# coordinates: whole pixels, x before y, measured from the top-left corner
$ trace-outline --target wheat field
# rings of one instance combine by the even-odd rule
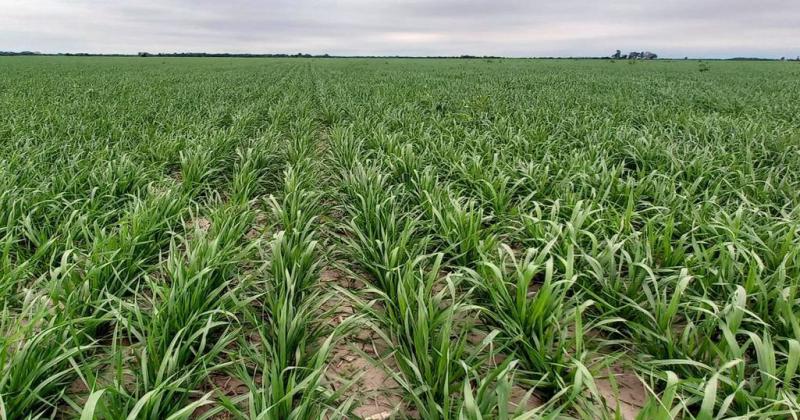
[[[206,418],[288,419],[385,418],[453,419],[562,418],[653,419],[798,418],[800,406],[800,64],[779,62],[554,60],[255,59],[3,57],[0,68],[0,418],[161,419]]]

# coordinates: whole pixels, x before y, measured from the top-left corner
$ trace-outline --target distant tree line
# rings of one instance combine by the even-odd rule
[[[0,56],[25,56],[40,55],[42,54],[38,52],[28,51],[21,51],[17,52],[9,51],[0,51]]]
[[[728,60],[743,61],[775,61],[775,59],[764,58],[754,57],[733,57],[735,58],[731,58]],[[794,59],[783,57],[780,58],[780,61],[800,61],[800,56],[798,56]]]
[[[340,55],[297,53],[293,54],[281,53],[256,54],[246,53],[222,53],[188,52],[156,53],[138,52],[138,57],[224,57],[251,58],[355,58],[414,59],[502,59],[507,57],[489,55],[431,56],[391,55],[385,55],[381,56],[373,55],[344,56]],[[623,55],[620,50],[616,50],[615,54],[609,57],[557,57],[553,56],[543,57],[527,57],[525,58],[546,59],[623,59],[646,60],[659,58],[656,54],[648,51],[632,52]],[[79,56],[83,57],[98,56],[111,56],[116,57],[135,56],[132,54],[109,54],[87,53],[43,53],[36,51],[0,51],[0,56]],[[775,61],[778,59],[751,57],[735,57],[724,60],[753,61]],[[800,61],[800,55],[794,60],[783,57],[778,60],[785,61]]]
[[[183,52],[161,53],[138,52],[138,57],[231,57],[254,58],[276,57],[289,58],[287,57],[308,58],[315,57],[326,58],[331,56],[327,54],[315,55],[305,53],[287,54],[282,53],[266,54],[236,53],[217,53],[195,52]]]
[[[0,51],[0,56],[87,56],[115,56],[119,57],[126,56],[132,56],[127,54],[105,54],[83,53],[45,53],[30,51]]]
[[[445,56],[422,56],[400,55],[387,55],[381,56],[371,55],[340,55],[320,54],[298,53],[293,54],[283,53],[222,53],[188,52],[154,53],[146,52],[138,52],[136,56],[143,57],[227,57],[250,58],[416,58],[439,59],[502,59],[502,56],[485,55],[481,56],[475,55]],[[29,51],[0,51],[0,56],[35,56],[39,55],[44,56],[134,56],[133,54],[113,54],[91,53],[45,53]],[[556,57],[541,57],[544,58],[558,58]],[[585,57],[588,58],[598,58],[596,57]]]
[[[153,53],[145,52],[140,52],[136,55],[140,57],[230,57],[253,58],[267,58],[271,57],[282,58],[435,58],[450,59],[454,58],[469,59],[498,59],[504,57],[496,56],[479,56],[471,55],[449,56],[404,56],[400,55],[386,56],[338,56],[326,54],[310,54],[306,53],[286,54],[282,53],[262,54],[238,53],[216,53],[194,52]]]
[[[615,54],[614,54],[609,58],[616,59],[638,59],[649,60],[658,58],[657,54],[647,51],[638,52],[634,51],[627,54],[622,54],[620,50],[616,50]]]

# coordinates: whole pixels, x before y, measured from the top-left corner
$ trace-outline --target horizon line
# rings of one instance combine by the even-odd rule
[[[404,58],[435,59],[439,58],[468,59],[598,59],[629,60],[625,58],[615,58],[611,56],[577,55],[553,56],[516,56],[463,54],[453,55],[414,55],[392,54],[379,55],[375,54],[361,55],[355,54],[305,53],[301,52],[293,53],[284,53],[276,52],[268,53],[214,52],[192,51],[160,52],[143,51],[135,53],[107,52],[45,52],[30,50],[0,50],[0,56],[58,56],[133,57],[150,58],[155,57],[174,58],[314,58]],[[795,58],[784,56],[779,58],[775,57],[740,55],[742,56],[716,57],[668,56],[651,59],[635,59],[639,61],[664,60],[758,60],[771,61],[798,61],[800,56]]]

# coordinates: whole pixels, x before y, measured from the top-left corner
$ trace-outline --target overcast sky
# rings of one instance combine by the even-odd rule
[[[615,50],[650,50],[663,56],[722,57],[742,56],[793,57],[800,55],[800,0],[473,0],[97,0],[0,0],[0,50],[29,50],[49,52],[121,53],[191,51],[268,53],[272,52],[355,55],[432,55],[587,56],[610,55]]]

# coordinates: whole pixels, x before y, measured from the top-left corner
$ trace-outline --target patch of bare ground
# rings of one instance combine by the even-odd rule
[[[514,383],[511,388],[511,392],[508,407],[509,412],[525,412],[537,409],[546,403],[542,397],[528,388],[518,383]],[[480,328],[473,328],[468,337],[469,343],[473,346],[480,346],[482,342],[488,335],[486,331]],[[492,367],[497,366],[504,362],[510,356],[501,352],[495,352],[491,345],[488,350],[493,355],[488,362]],[[481,324],[480,320],[476,320],[477,324]]]
[[[343,296],[334,296],[323,303],[320,309],[324,312],[332,313],[331,324],[337,326],[342,323],[345,319],[355,314],[356,310],[348,299]],[[323,287],[332,286],[336,286],[347,289],[357,289],[355,282],[338,270],[328,267],[324,267],[320,273],[320,281]]]
[[[320,272],[320,280],[322,283],[335,284],[343,288],[352,289],[350,290],[356,291],[363,288],[365,285],[356,279],[352,278],[336,268],[326,267]]]
[[[365,327],[359,327],[335,345],[326,375],[327,380],[336,390],[343,389],[343,400],[353,398],[356,402],[353,414],[358,418],[369,420],[377,420],[393,418],[403,410],[402,392],[399,386],[384,369],[380,364],[387,363],[391,369],[391,361],[380,358],[388,352],[386,344],[371,330]],[[340,271],[332,268],[325,268],[320,275],[322,283],[334,283],[341,287],[356,291],[364,286],[357,280],[350,278]],[[333,298],[324,305],[335,310],[331,322],[336,325],[356,313],[356,309],[346,298]]]
[[[183,176],[181,170],[178,168],[176,168],[170,172],[168,176],[170,178],[177,184],[182,184],[183,182]]]
[[[373,355],[377,347],[376,343],[351,341],[342,343],[334,349],[334,353],[328,371],[328,380],[337,387],[345,387],[344,398],[354,397],[357,402],[357,406],[352,413],[359,418],[376,420],[390,418],[402,409],[402,402],[401,391],[398,385],[375,361],[377,357]],[[370,340],[376,339],[372,336]]]
[[[115,351],[123,356],[125,367],[121,376],[117,376],[116,367],[110,363],[104,363],[97,366],[95,372],[97,381],[95,385],[96,389],[101,389],[121,386],[125,392],[134,392],[136,385],[136,379],[129,361],[135,357],[135,346],[126,337],[120,337]],[[83,376],[78,376],[65,388],[65,394],[78,406],[84,406],[91,392],[90,385]],[[56,418],[74,418],[74,409],[65,403],[61,403],[58,408]],[[106,338],[98,341],[98,347],[105,348],[111,348],[112,340]],[[103,359],[108,359],[113,355],[109,352],[98,356]]]
[[[508,408],[510,412],[525,412],[534,410],[542,406],[545,402],[537,395],[526,388],[518,384],[512,385]]]
[[[249,241],[253,241],[264,236],[267,233],[268,219],[267,213],[256,209],[255,218],[252,228],[245,234],[245,239]]]
[[[194,412],[190,418],[198,418],[202,416],[212,409],[214,405],[205,405],[200,407]],[[221,412],[213,415],[208,419],[215,420],[231,420],[236,418],[235,416],[227,412]]]
[[[228,398],[233,399],[239,396],[247,394],[249,390],[246,384],[237,378],[223,372],[216,372],[210,374],[203,388],[203,393],[212,392],[212,395],[222,395]],[[198,418],[213,410],[221,408],[215,403],[199,406],[193,413],[192,418]],[[231,414],[223,410],[212,415],[210,419],[226,420],[236,418]]]
[[[198,227],[201,231],[206,232],[210,229],[211,225],[211,220],[205,217],[198,217],[194,222],[193,224]]]
[[[247,385],[239,379],[225,373],[217,372],[209,375],[206,387],[206,391],[211,391],[215,390],[228,397],[233,397],[246,394],[249,392]]]
[[[642,382],[631,369],[620,363],[614,363],[607,371],[607,377],[597,379],[596,383],[598,391],[611,411],[618,410],[622,419],[629,420],[634,420],[646,401],[647,397],[647,392]]]

